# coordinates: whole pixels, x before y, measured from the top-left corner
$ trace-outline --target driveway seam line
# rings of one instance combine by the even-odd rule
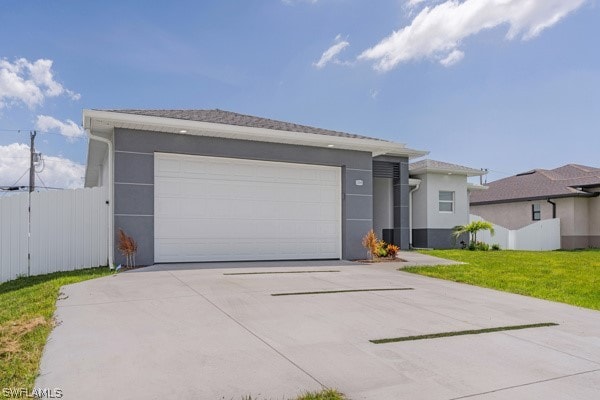
[[[600,369],[595,369],[593,370],[583,371],[571,374],[540,380],[517,385],[509,386],[488,391],[461,396],[448,399],[449,400],[457,400],[469,398],[477,396],[481,396],[498,392],[537,384],[554,381],[562,379],[581,375],[598,372],[600,371]]]
[[[541,347],[561,353],[576,358],[595,364],[600,365],[600,362],[589,359],[560,350],[548,345],[546,345],[527,339],[516,336],[507,332],[504,332],[504,334],[513,338]]]
[[[323,388],[327,388],[327,386],[322,383],[315,377],[308,372],[278,350],[268,343],[254,332],[247,327],[217,305],[203,294],[187,284],[178,277],[171,272],[169,272],[173,277],[189,288],[203,298],[214,307],[226,316],[231,320],[253,336],[283,358],[316,382]]]

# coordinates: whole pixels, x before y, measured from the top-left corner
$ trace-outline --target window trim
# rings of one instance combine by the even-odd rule
[[[452,214],[455,212],[455,191],[447,190],[439,190],[438,193],[438,211],[439,213]],[[453,194],[452,195],[452,200],[442,200],[441,201],[440,196],[442,192],[449,193]],[[442,203],[447,203],[451,204],[451,211],[445,211],[440,209],[440,207]]]
[[[532,221],[541,221],[541,205],[538,203],[533,203],[531,206],[532,214],[531,219],[532,217]],[[538,209],[536,211],[536,207],[537,205]]]

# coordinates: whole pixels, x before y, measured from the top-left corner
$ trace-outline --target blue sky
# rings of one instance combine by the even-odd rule
[[[80,183],[88,145],[82,131],[68,121],[80,124],[83,108],[215,108],[384,138],[431,151],[430,158],[491,170],[489,181],[534,168],[553,168],[571,162],[599,167],[600,128],[600,8],[597,0],[468,0],[454,1],[418,0],[370,1],[347,0],[180,1],[176,2],[117,1],[89,2],[74,1],[3,1],[0,19],[0,185],[11,185],[26,169],[27,133],[12,132],[8,129],[42,129],[36,144],[48,162],[40,176],[48,186],[76,186]]]

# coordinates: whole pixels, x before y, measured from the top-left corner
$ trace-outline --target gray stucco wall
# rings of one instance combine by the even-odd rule
[[[114,186],[115,231],[121,228],[138,242],[137,264],[150,265],[154,260],[154,152],[178,153],[192,155],[214,156],[335,166],[342,167],[342,258],[347,259],[365,258],[365,253],[360,241],[372,226],[372,153],[345,150],[206,137],[121,129],[115,129],[114,139],[115,157]],[[117,263],[125,261],[117,250],[115,242],[115,259]],[[363,180],[363,186],[356,186],[356,180]]]
[[[467,233],[456,240],[452,236],[452,229],[413,229],[413,246],[417,248],[428,248],[443,249],[460,248],[460,241],[463,240],[467,243],[469,242]]]

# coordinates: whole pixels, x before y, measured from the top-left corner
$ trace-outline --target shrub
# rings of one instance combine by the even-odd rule
[[[400,249],[399,248],[398,246],[392,244],[388,244],[386,248],[388,256],[395,258]]]
[[[378,244],[379,242],[373,230],[372,229],[363,237],[362,242],[363,247],[367,250],[368,258],[373,258],[374,256],[378,256]]]
[[[470,242],[468,246],[468,250],[472,251],[476,250],[476,244],[474,242]]]
[[[126,266],[129,267],[135,266],[135,255],[137,251],[137,244],[132,237],[126,235],[122,229],[119,229],[118,235],[119,237],[118,250],[125,256],[126,260]]]
[[[477,242],[475,246],[476,250],[483,251],[488,251],[490,247],[487,243],[481,242]]]
[[[388,256],[387,245],[383,240],[380,240],[377,244],[377,250],[376,255],[379,257],[386,257]]]
[[[494,244],[491,246],[491,250],[497,251],[501,250],[501,248],[499,244]]]

